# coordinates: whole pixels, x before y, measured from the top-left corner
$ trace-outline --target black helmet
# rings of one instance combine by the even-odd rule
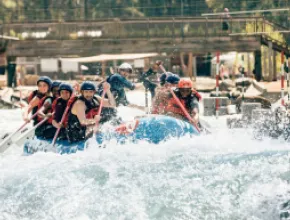
[[[89,81],[86,81],[82,83],[80,89],[81,91],[86,90],[92,90],[96,91],[96,89],[95,84]]]
[[[52,92],[53,88],[58,87],[62,84],[61,83],[60,81],[54,81],[51,86],[51,90]]]
[[[61,83],[59,87],[59,94],[61,90],[65,90],[70,92],[72,94],[73,93],[73,89],[71,85],[66,83]]]
[[[39,82],[44,82],[49,86],[49,90],[51,88],[52,84],[52,79],[51,81],[50,77],[46,76],[42,76],[37,80],[37,84],[38,86]]]

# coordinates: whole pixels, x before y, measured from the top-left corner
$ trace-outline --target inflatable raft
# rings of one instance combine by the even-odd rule
[[[150,115],[152,116],[147,116],[125,123],[113,128],[105,129],[98,133],[92,138],[88,139],[87,141],[83,141],[76,143],[70,143],[66,140],[57,141],[53,148],[51,144],[52,140],[45,140],[37,138],[32,139],[27,141],[24,146],[24,153],[31,154],[38,151],[53,151],[62,154],[71,153],[75,153],[76,151],[83,150],[88,147],[88,143],[94,142],[98,145],[102,145],[108,141],[115,139],[119,144],[124,144],[128,142],[134,143],[138,143],[138,141],[146,141],[150,143],[157,144],[161,142],[166,141],[171,138],[179,138],[186,135],[198,135],[199,133],[194,126],[188,123],[178,119],[171,117],[167,116],[155,115]]]

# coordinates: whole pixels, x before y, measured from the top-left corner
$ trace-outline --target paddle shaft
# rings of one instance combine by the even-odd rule
[[[5,138],[6,140],[6,138],[10,138],[18,132],[22,130],[30,121],[31,120],[35,118],[37,115],[39,111],[38,111],[32,115],[29,120],[29,121],[27,121],[20,127],[14,132]]]
[[[11,137],[17,132],[15,132],[11,135],[10,135],[0,143],[0,153],[1,153],[7,150],[12,143],[16,143],[15,142],[11,140]],[[42,121],[39,122],[32,128],[34,130],[43,124],[47,121],[49,117],[45,117]],[[20,137],[26,136],[28,132],[26,132],[25,135],[23,133]],[[29,130],[30,132],[31,130],[31,129]],[[10,140],[10,141],[8,140],[9,138]]]
[[[173,90],[171,88],[170,91],[173,97],[184,113],[187,119],[194,125],[198,132],[200,132],[200,129],[199,128],[192,118],[188,112],[182,104],[178,98],[175,94]]]
[[[60,122],[60,126],[57,130],[55,134],[52,142],[53,147],[55,143],[58,136],[63,123],[70,108],[70,105],[68,105],[65,110],[62,117]]]
[[[97,115],[100,115],[103,107],[103,104],[106,92],[106,89],[104,89],[102,95],[100,105],[98,110]],[[97,131],[99,125],[99,121],[96,121],[95,127],[95,131]]]

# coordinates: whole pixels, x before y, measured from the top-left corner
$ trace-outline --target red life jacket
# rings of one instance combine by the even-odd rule
[[[51,108],[51,112],[55,112],[55,108],[60,98],[61,97],[54,99],[54,101],[52,103]],[[49,118],[47,122],[51,124],[52,124],[53,118],[53,116]]]
[[[73,105],[76,101],[78,98],[79,97],[75,96],[72,95],[68,101],[66,107],[66,108],[70,108],[69,109],[67,112],[67,114],[66,114],[62,124],[63,124],[63,125],[66,129],[68,122],[69,112],[70,112]],[[60,98],[60,96],[56,101],[55,105],[54,106],[54,110],[56,105],[59,102]]]
[[[152,107],[152,114],[163,114],[168,101],[168,97],[170,93],[169,90],[169,88],[162,87],[157,93],[154,99],[154,101]]]
[[[186,118],[186,116],[185,114],[177,102],[171,94],[170,95],[167,106],[165,107],[165,111],[168,112],[172,112],[172,113],[180,115]],[[190,115],[193,109],[188,105],[187,104],[187,100],[188,102],[193,101],[191,100],[195,98],[199,101],[201,100],[201,96],[196,90],[192,90],[192,92],[190,96],[185,99],[180,99],[177,94],[177,97],[181,103],[185,108]]]
[[[29,95],[27,99],[27,100],[29,104],[35,96],[36,96],[38,91],[37,90],[33,90],[35,91],[32,91]]]
[[[52,107],[52,112],[55,112],[56,108],[56,107],[59,103],[63,101],[64,100],[60,97],[59,97],[53,101],[52,105],[51,109]],[[65,108],[63,113],[62,114],[66,113],[65,112],[65,109],[68,107],[70,109],[72,104],[74,103],[76,98],[75,96],[71,96],[69,100],[68,100],[66,104],[66,108]],[[64,119],[62,124],[63,124],[64,127],[67,127],[68,116],[68,112],[67,112]],[[55,115],[48,120],[51,122],[51,124],[54,119],[55,119]]]
[[[41,110],[40,109],[44,104],[47,99],[53,99],[53,98],[49,96],[45,96],[41,99],[40,100],[38,104],[37,110]],[[50,113],[52,113],[52,108],[50,107],[46,110],[45,114]],[[43,119],[42,117],[38,116],[37,117],[38,122],[42,121]],[[47,120],[47,123],[51,123],[53,121],[51,120]]]

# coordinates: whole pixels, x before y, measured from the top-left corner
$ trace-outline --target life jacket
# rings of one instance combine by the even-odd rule
[[[154,114],[163,114],[166,106],[167,106],[168,98],[170,94],[170,92],[168,88],[162,87],[163,88],[159,88],[157,92],[153,102],[152,109],[151,113]]]
[[[86,112],[85,110],[86,116],[86,118],[89,119],[93,119],[95,115],[97,115],[99,108],[99,102],[97,98],[95,96],[92,101],[92,102],[87,101],[83,96],[81,96],[76,100],[80,100],[84,102],[86,106]]]
[[[27,99],[27,100],[29,104],[36,95],[37,95],[38,91],[39,90],[36,90],[32,91],[29,95]]]
[[[64,100],[60,97],[59,97],[55,99],[54,100],[52,103],[51,108],[51,112],[54,112],[55,114],[56,106],[59,105],[64,105],[66,108],[68,101]],[[55,118],[56,113],[55,115],[54,113],[54,116],[49,118],[48,121],[48,122],[52,124],[52,122]],[[63,115],[64,112],[59,113],[62,115]],[[65,123],[64,126],[65,128]]]
[[[38,104],[37,110],[39,110],[44,104],[46,100],[51,99],[52,103],[53,102],[55,98],[54,98],[50,96],[45,96],[41,99],[40,100]],[[52,107],[49,107],[46,111],[45,113],[44,111],[45,114],[52,113]],[[43,119],[42,117],[38,116],[37,117],[38,122],[42,121]],[[47,123],[51,123],[52,121],[53,120],[47,120],[46,124]],[[49,118],[51,119],[51,117]]]
[[[191,105],[191,101],[192,103],[193,99],[197,99],[199,101],[201,100],[201,96],[196,90],[192,90],[192,94],[185,98],[182,98],[180,92],[177,90],[174,91],[174,92],[181,103],[185,108],[189,114],[191,113],[193,109]],[[180,115],[186,118],[186,116],[185,114],[177,102],[172,95],[173,94],[170,94],[168,102],[166,108],[165,106],[165,111],[168,112],[172,112],[172,113]]]
[[[47,96],[44,94],[39,93],[38,90],[35,90],[31,92],[27,99],[29,104],[33,99],[34,97],[38,97],[41,101],[41,99]],[[32,115],[33,115],[37,112],[38,108],[38,106],[35,106],[32,110]],[[35,126],[38,122],[38,117],[34,117],[33,120]]]
[[[81,96],[73,99],[69,101],[70,109],[68,116],[67,123],[67,135],[70,142],[76,142],[87,139],[86,138],[86,126],[83,126],[78,119],[77,115],[73,114],[71,111],[72,108],[74,103],[78,100],[80,100],[84,102],[86,106],[86,112],[85,110],[86,118],[89,119],[93,119],[95,115],[97,115],[99,107],[99,103],[96,97],[93,98],[92,102],[87,101],[83,96]]]

